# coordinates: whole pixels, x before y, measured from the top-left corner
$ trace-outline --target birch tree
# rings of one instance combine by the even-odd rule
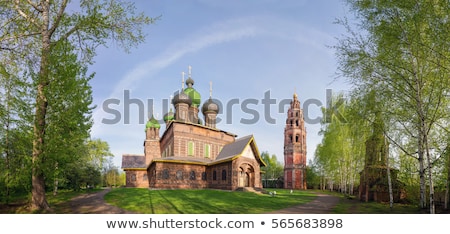
[[[429,185],[429,201],[430,213],[434,213],[434,198],[432,172],[433,168],[431,152],[430,132],[439,127],[436,123],[447,115],[446,105],[447,99],[445,95],[449,92],[450,50],[449,40],[450,36],[449,24],[450,6],[447,1],[431,0],[403,1],[396,1],[346,0],[359,22],[356,29],[346,23],[345,19],[338,22],[347,27],[349,33],[341,38],[336,48],[341,74],[349,79],[358,89],[377,90],[378,95],[391,105],[384,114],[388,116],[394,125],[408,134],[406,138],[415,140],[416,147],[413,152],[405,150],[405,154],[415,157],[419,164],[420,190],[420,207],[425,208],[427,204],[426,199],[426,180]],[[392,141],[396,147],[403,149],[402,144],[405,139],[403,138],[398,141]]]
[[[0,2],[0,57],[8,57],[19,70],[19,74],[34,76],[33,85],[35,94],[34,103],[34,110],[32,156],[32,195],[31,206],[33,210],[44,210],[49,208],[45,195],[45,145],[48,105],[51,98],[46,94],[52,83],[57,83],[65,77],[51,77],[51,64],[59,61],[51,61],[51,56],[55,45],[61,42],[69,43],[76,49],[77,61],[82,65],[88,65],[92,63],[95,55],[96,48],[112,40],[119,46],[129,52],[131,48],[144,41],[145,36],[142,30],[143,26],[151,23],[155,20],[140,13],[136,13],[134,5],[127,2],[116,0],[82,0],[72,3],[68,0],[12,0]]]
[[[366,120],[360,116],[359,110],[360,108],[359,104],[352,99],[347,99],[339,109],[339,113],[345,118],[345,122],[338,118],[333,118],[328,122],[323,122],[320,134],[322,135],[322,142],[317,146],[315,154],[314,163],[316,167],[321,168],[321,171],[328,182],[329,188],[333,187],[334,183],[337,183],[340,191],[349,195],[353,194],[355,182],[359,181],[359,173],[363,168],[366,134],[368,133]],[[333,98],[335,101],[344,98],[341,94]],[[323,109],[324,115],[331,110]]]

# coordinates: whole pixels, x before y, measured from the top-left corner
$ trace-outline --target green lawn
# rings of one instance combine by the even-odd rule
[[[277,195],[273,197],[267,194],[257,194],[249,192],[242,192],[218,190],[155,190],[132,188],[117,188],[106,194],[105,199],[108,203],[136,213],[149,214],[258,214],[265,213],[305,203],[312,200],[316,197],[315,193],[325,193],[340,197],[340,203],[333,209],[332,213],[337,214],[409,214],[428,213],[428,210],[424,210],[418,209],[417,205],[409,204],[394,204],[392,211],[387,203],[366,202],[361,202],[357,199],[348,197],[336,192],[313,190],[302,191],[298,190],[291,194],[289,190],[279,189],[268,189],[268,191],[276,191]],[[56,197],[49,193],[47,195],[48,201],[53,210],[51,213],[71,213],[71,209],[69,200],[76,196],[86,193],[97,192],[101,190],[82,190],[77,192],[65,190],[61,190]],[[0,204],[0,213],[30,213],[25,207],[29,198],[24,197],[17,197],[10,205]],[[437,211],[437,213],[448,213],[448,211]]]
[[[258,194],[250,192],[240,192],[216,190],[154,190],[135,188],[117,188],[106,194],[105,199],[108,203],[136,213],[155,214],[258,214],[265,213],[308,202],[314,199],[316,195],[307,191],[295,191],[291,194],[289,190],[277,189],[268,191],[276,191],[276,196],[272,196],[268,194]]]
[[[425,213],[428,211],[419,209],[417,205],[413,204],[406,204],[394,203],[392,209],[390,208],[389,203],[369,202],[360,202],[356,196],[350,196],[345,195],[337,192],[323,191],[316,190],[316,192],[324,193],[340,197],[340,202],[333,208],[332,213],[337,214],[416,214]]]
[[[341,198],[340,203],[333,209],[333,213],[338,214],[416,214],[425,213],[428,211],[419,209],[417,205],[410,204],[406,204],[394,203],[392,209],[390,208],[389,203],[368,202],[364,202],[348,200],[348,198]]]

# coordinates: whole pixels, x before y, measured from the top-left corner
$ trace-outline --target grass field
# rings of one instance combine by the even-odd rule
[[[428,209],[419,209],[415,204],[401,204],[395,203],[393,209],[390,209],[389,204],[385,203],[367,202],[369,203],[361,202],[354,197],[348,197],[336,192],[312,190],[302,191],[295,191],[291,194],[289,190],[279,189],[266,189],[269,191],[276,191],[277,195],[273,197],[267,194],[259,194],[248,192],[243,192],[216,190],[154,190],[134,188],[117,188],[106,194],[105,199],[108,203],[133,212],[145,214],[257,214],[266,213],[309,202],[315,198],[317,192],[329,194],[340,197],[340,201],[331,213],[338,214],[424,214],[429,213]],[[73,191],[61,190],[56,197],[49,193],[47,195],[48,202],[54,213],[62,214],[67,213],[71,213],[71,208],[69,203],[70,199],[82,194],[101,191],[99,189],[89,190]],[[18,197],[9,204],[0,204],[0,213],[27,213],[30,212],[26,209],[29,198],[26,196]],[[449,213],[449,210],[440,210],[438,208],[436,213]]]
[[[154,190],[134,188],[117,188],[105,195],[105,200],[111,204],[133,212],[151,214],[258,214],[265,213],[308,202],[314,199],[316,195],[307,191],[295,191],[291,194],[289,190],[277,189],[268,191],[276,191],[276,195],[272,196],[268,194],[259,194],[248,192],[237,192],[217,190]]]
[[[414,214],[427,213],[428,210],[424,209],[424,210],[419,209],[417,205],[412,204],[408,204],[394,203],[392,209],[390,208],[389,203],[369,202],[361,202],[354,196],[349,197],[349,196],[341,194],[341,193],[325,191],[317,191],[317,192],[329,194],[340,197],[340,201],[332,211],[332,213],[337,214]]]

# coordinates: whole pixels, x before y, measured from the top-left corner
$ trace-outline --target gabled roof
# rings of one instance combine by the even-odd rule
[[[146,169],[147,165],[145,163],[145,156],[143,155],[136,155],[126,154],[122,156],[122,164],[121,168],[124,169]]]
[[[220,161],[224,159],[231,158],[238,155],[242,153],[244,149],[249,143],[249,142],[253,136],[250,135],[243,137],[235,140],[235,141],[224,146],[219,154],[215,159]]]
[[[265,162],[262,159],[258,149],[255,142],[253,135],[249,135],[238,139],[237,138],[235,142],[228,144],[224,146],[214,162],[211,163],[214,164],[219,163],[227,161],[232,160],[233,160],[243,155],[244,151],[247,146],[251,147],[256,157],[255,159],[259,161],[260,163],[261,164],[265,166]]]

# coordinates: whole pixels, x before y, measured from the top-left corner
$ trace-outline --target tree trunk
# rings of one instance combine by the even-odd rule
[[[434,186],[432,178],[432,168],[430,152],[429,152],[427,136],[425,136],[426,153],[427,157],[428,169],[429,188],[429,194],[430,210],[430,214],[435,214],[435,210],[434,193]]]
[[[34,132],[32,162],[32,202],[31,206],[32,210],[44,210],[49,209],[45,194],[45,180],[44,173],[42,169],[44,160],[42,147],[43,149],[45,130],[45,119],[47,107],[47,102],[45,99],[44,90],[44,85],[38,85],[38,90],[35,121]]]
[[[427,207],[427,205],[425,195],[426,188],[425,181],[425,169],[423,159],[423,151],[422,140],[422,136],[423,135],[419,134],[418,141],[418,153],[419,167],[420,187],[420,200],[419,204],[422,209],[426,207]]]
[[[417,104],[416,102],[418,115],[417,123],[418,133],[417,141],[418,139],[418,156],[419,166],[420,188],[420,205],[421,209],[426,208],[426,185],[424,161],[425,133],[426,135],[425,123],[425,119],[423,116],[423,106],[421,100],[421,93],[420,91],[422,87],[420,84],[419,77],[415,76],[417,86],[417,90],[416,94]]]
[[[450,181],[449,178],[448,178],[447,177],[446,184],[445,195],[444,200],[445,198],[444,203],[444,209],[448,210],[446,209],[448,209],[449,193],[449,185]],[[450,177],[450,172],[448,176],[448,177]]]
[[[59,182],[57,178],[56,177],[54,183],[53,196],[56,196],[58,193],[58,184]]]
[[[48,103],[47,100],[45,90],[48,85],[49,63],[51,35],[49,29],[49,2],[41,4],[43,10],[42,14],[43,20],[41,31],[42,41],[42,47],[40,61],[40,65],[38,77],[35,115],[34,126],[33,148],[32,153],[32,202],[31,206],[32,210],[48,210],[49,206],[46,200],[45,189],[45,178],[43,170],[44,163],[43,152],[45,133],[47,107]]]
[[[444,208],[446,209],[450,208],[448,206],[449,201],[450,177],[450,153],[449,151],[450,149],[447,148],[446,153],[447,159],[447,173],[446,186],[445,195]]]
[[[8,122],[6,127],[5,142],[5,151],[4,149],[6,168],[6,176],[5,180],[6,188],[6,204],[10,203],[9,202],[10,196],[10,177],[11,170],[9,148],[9,139],[8,141],[9,135],[8,137],[9,129],[9,122]]]
[[[58,168],[58,162],[56,162],[55,169],[56,172],[54,178],[54,183],[53,196],[56,196],[58,192],[58,182],[59,184],[58,176],[58,172],[57,174]]]
[[[6,103],[5,101],[6,107],[6,113],[5,136],[5,144],[4,151],[6,167],[6,176],[5,180],[6,188],[6,204],[10,203],[9,202],[10,196],[10,174],[12,169],[10,163],[10,146],[9,137],[11,119],[10,118],[10,107],[9,103],[11,98],[10,95],[10,89],[11,87],[9,83],[9,78],[6,85]]]
[[[389,156],[389,154],[387,148],[386,140],[385,138],[385,143],[384,141],[387,156],[386,158],[387,176],[388,182],[389,196],[389,200],[390,208],[392,211],[393,207],[393,195],[392,182],[390,174]]]

